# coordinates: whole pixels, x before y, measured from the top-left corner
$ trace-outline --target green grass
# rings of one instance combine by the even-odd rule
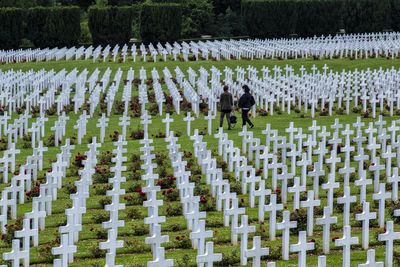
[[[153,68],[160,70],[166,67],[172,72],[177,65],[184,70],[190,67],[196,70],[203,67],[209,70],[212,65],[222,70],[226,66],[233,68],[239,65],[246,68],[249,64],[258,68],[291,65],[297,71],[302,64],[308,69],[314,64],[319,68],[326,64],[335,71],[356,69],[400,67],[400,62],[380,58],[364,60],[289,60],[285,61],[273,60],[258,60],[181,62],[133,63],[93,63],[89,61],[67,61],[2,65],[1,70],[17,69],[26,70],[53,69],[57,71],[62,69],[71,70],[75,68],[79,70],[88,69],[90,73],[97,67],[102,73],[108,68],[112,69],[111,81],[118,67],[124,70],[123,80],[129,67],[134,68],[136,78],[142,65],[148,72]],[[92,185],[91,195],[87,203],[87,212],[83,219],[83,227],[78,244],[78,251],[75,255],[75,262],[70,266],[92,266],[105,264],[105,255],[94,259],[91,248],[98,246],[103,240],[96,237],[96,231],[101,229],[101,224],[94,222],[92,216],[101,213],[102,209],[97,201],[105,197],[97,195],[94,187],[100,185]],[[126,211],[120,211],[120,218],[125,220],[125,226],[119,230],[119,239],[125,240],[125,248],[118,250],[117,263],[126,266],[144,266],[151,257],[150,248],[143,243],[146,235],[134,236],[133,230],[142,227],[142,220],[126,219]],[[53,214],[46,217],[46,229],[40,233],[40,246],[31,250],[31,266],[52,266],[52,260],[44,254],[43,249],[59,236],[58,229],[66,220],[64,210],[72,205],[67,190],[61,189],[57,200],[53,202]],[[192,249],[179,249],[173,247],[177,236],[189,236],[183,216],[167,217],[167,221],[162,226],[163,234],[170,235],[170,242],[165,244],[167,258],[174,258],[176,266],[190,266],[194,264],[196,251]],[[260,138],[264,142],[262,132],[268,122],[284,136],[284,130],[292,120],[296,127],[302,127],[304,132],[308,132],[307,128],[311,126],[312,120],[307,113],[304,119],[294,112],[290,115],[286,114],[255,118],[254,136]],[[230,245],[230,228],[221,227],[224,215],[220,212],[207,212],[207,229],[214,230],[215,251],[229,255],[233,251],[239,251],[239,246]],[[270,247],[274,254],[281,243],[279,230],[277,234],[277,241],[268,241],[268,214],[264,226],[257,223],[257,208],[246,207],[246,211],[252,224],[257,226],[257,235],[262,235],[263,245]],[[182,115],[173,114],[174,121],[171,126],[174,131],[184,133],[179,139],[182,151],[193,151],[192,141],[185,136],[186,126]],[[76,145],[73,154],[72,161],[78,152],[82,153],[86,151],[89,137],[100,135],[96,123],[99,117],[98,110],[87,125],[87,132],[82,145]],[[307,257],[308,266],[317,266],[317,255],[322,255],[322,228],[315,225],[313,238],[317,243],[317,252],[310,252]],[[109,136],[115,131],[120,131],[118,124],[119,115],[112,114],[106,134],[106,139],[99,151],[113,150],[113,145]],[[353,113],[349,115],[338,115],[316,118],[319,125],[331,125],[335,118],[339,118],[341,123],[354,123],[358,115]],[[375,226],[370,233],[371,246],[377,250],[377,260],[384,261],[384,243],[377,241],[376,234],[383,231]],[[342,256],[341,248],[335,248],[332,241],[331,252],[327,257],[328,266],[340,265]],[[360,246],[355,246],[352,250],[352,267],[366,261],[366,251],[361,250]],[[155,116],[149,129],[151,136],[165,131],[161,116]],[[22,151],[17,157],[17,161],[20,165],[33,152],[31,148],[23,149],[21,140],[16,146]],[[45,170],[51,167],[51,163],[60,149],[51,147],[45,155]],[[342,215],[335,211],[339,223],[331,229],[331,237],[342,237]],[[77,132],[72,128],[78,117],[71,112],[67,128],[66,139],[75,136]],[[139,153],[139,141],[129,139],[127,156],[129,160],[132,155]],[[207,122],[202,115],[192,123],[192,128],[206,132]],[[154,139],[155,152],[167,153],[167,143],[162,139]],[[229,133],[230,139],[234,141],[235,146],[239,147],[242,139],[237,135],[242,129],[238,126]],[[297,266],[297,255],[292,253],[288,262],[277,260],[277,266]],[[213,136],[205,135],[204,139],[208,144],[208,149],[215,150],[218,142]],[[18,217],[31,210],[31,202],[26,200],[26,203],[18,206]],[[72,167],[63,181],[64,186],[79,179],[76,174],[71,174]],[[361,229],[352,218],[352,235],[361,238]],[[50,128],[54,123],[56,116],[50,116],[46,126],[47,135],[44,140],[51,134]],[[126,172],[127,181],[122,188],[127,189],[135,183],[130,177],[131,172]],[[139,119],[132,117],[129,133],[140,125]],[[10,245],[0,240],[0,253],[10,251]],[[169,158],[167,156],[164,162],[168,173],[172,174]],[[321,190],[321,207],[326,204],[325,193]],[[137,209],[146,217],[147,210],[139,205]],[[122,99],[122,84],[115,98]],[[171,202],[164,200],[164,206],[160,212],[165,215],[165,207]],[[297,243],[297,235],[291,234],[291,243]],[[247,206],[248,198],[244,195],[239,195]],[[202,176],[201,187],[209,188]],[[368,187],[368,198],[372,199],[372,188]],[[290,194],[287,208],[291,209],[292,196]],[[213,128],[217,130],[218,118],[213,122]],[[185,255],[189,257],[190,263],[184,265]],[[358,194],[358,189],[352,186],[352,194]],[[40,180],[44,179],[45,171],[39,174]],[[137,87],[134,87],[132,96],[137,94]],[[384,118],[389,121],[400,117]],[[8,185],[0,184],[0,190]],[[183,230],[172,230],[175,226]],[[377,209],[371,202],[371,208]],[[396,230],[400,231],[400,227],[396,225]],[[364,122],[373,121],[365,118]],[[170,204],[177,205],[178,201]],[[322,216],[316,214],[315,218]],[[157,198],[162,198],[161,193]],[[386,219],[390,218],[388,213]],[[263,232],[264,227],[267,231]]]

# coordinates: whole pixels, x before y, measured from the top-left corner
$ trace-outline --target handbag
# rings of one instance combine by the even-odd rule
[[[234,114],[234,113],[233,111],[230,117],[230,123],[232,124],[236,124],[237,122],[237,118]]]

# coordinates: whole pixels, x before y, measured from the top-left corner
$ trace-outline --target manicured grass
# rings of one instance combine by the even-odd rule
[[[233,68],[240,66],[246,68],[249,64],[256,67],[280,65],[278,66],[292,65],[297,71],[302,64],[308,69],[314,64],[321,68],[325,63],[336,72],[345,69],[367,69],[400,67],[400,61],[383,59],[353,60],[324,60],[316,61],[311,60],[259,60],[179,62],[135,63],[93,63],[89,61],[67,61],[2,65],[1,70],[17,69],[26,70],[53,69],[57,71],[62,69],[71,70],[75,68],[79,70],[88,69],[90,73],[97,67],[102,73],[108,68],[113,69],[112,78],[118,68],[124,70],[123,80],[129,67],[134,68],[136,78],[142,65],[148,72],[155,67],[160,71],[167,66],[172,74],[176,65],[185,70],[190,67],[196,70],[201,67],[208,69],[214,66],[222,70],[226,66]],[[60,190],[58,199],[53,202],[53,214],[46,217],[46,229],[40,233],[40,247],[31,249],[31,266],[52,266],[51,257],[47,256],[44,248],[59,236],[58,229],[67,220],[63,210],[72,206],[66,189],[66,185],[80,179],[70,167],[67,176],[63,181],[64,188]],[[99,243],[105,240],[97,237],[96,232],[101,229],[101,224],[93,222],[93,215],[103,213],[98,201],[105,196],[100,196],[94,188],[100,186],[96,184],[91,187],[90,197],[87,202],[87,212],[83,219],[83,227],[78,244],[78,251],[75,255],[75,262],[70,266],[105,266],[105,256],[95,257],[91,255],[93,247],[98,247]],[[127,211],[120,211],[120,218],[125,220],[125,227],[119,229],[119,239],[125,240],[125,248],[118,250],[117,263],[126,266],[145,266],[147,261],[151,259],[151,253],[148,246],[144,244],[144,238],[148,235],[135,235],[134,230],[145,227],[141,218],[135,220],[126,218]],[[177,236],[189,237],[189,233],[186,229],[186,222],[183,216],[167,216],[167,221],[162,226],[163,234],[169,234],[170,242],[165,244],[167,258],[173,258],[177,266],[192,266],[195,262],[195,250],[175,248]],[[254,136],[259,138],[264,142],[264,137],[261,133],[267,123],[271,124],[272,128],[278,130],[280,135],[285,135],[284,129],[293,121],[296,127],[301,127],[306,134],[313,120],[306,113],[304,118],[293,111],[290,115],[286,114],[255,118]],[[215,251],[229,255],[233,251],[239,251],[239,246],[230,245],[230,228],[223,227],[223,212],[207,212],[207,230],[214,230]],[[273,254],[277,253],[281,244],[280,233],[277,233],[277,241],[268,241],[268,215],[264,225],[257,224],[257,208],[246,207],[246,211],[252,224],[257,226],[257,235],[262,235],[263,245],[271,248]],[[183,120],[183,115],[174,114],[171,129],[182,134],[179,140],[182,151],[193,151],[192,141],[186,135],[186,124]],[[100,113],[98,109],[89,121],[87,127],[87,132],[82,145],[76,145],[73,154],[72,161],[77,153],[84,153],[87,149],[88,139],[93,136],[99,137],[99,129],[95,126]],[[308,254],[307,260],[308,266],[317,266],[317,255],[322,255],[322,228],[315,225],[313,238],[317,243],[317,250]],[[112,114],[106,134],[106,139],[99,152],[109,151],[114,148],[109,136],[115,131],[121,131],[118,122],[120,115]],[[343,124],[355,122],[358,114],[351,113],[350,115],[339,115],[315,118],[319,125],[331,125],[337,117]],[[377,260],[384,261],[384,243],[378,242],[375,236],[383,230],[373,226],[370,233],[371,246],[377,250]],[[173,174],[167,154],[167,143],[162,139],[154,138],[155,152],[161,152],[165,157],[164,163],[168,174]],[[331,254],[327,255],[328,266],[341,265],[342,251],[331,242]],[[352,250],[352,267],[366,260],[366,251],[361,250],[360,246],[355,246]],[[149,130],[152,137],[165,130],[160,116],[154,116]],[[72,112],[68,114],[70,118],[67,125],[66,139],[77,135],[73,127],[78,117]],[[127,155],[129,163],[132,155],[139,153],[139,141],[128,139]],[[331,237],[342,237],[342,215],[336,211],[334,216],[338,216],[338,224],[332,227]],[[240,128],[238,124],[228,135],[237,148],[241,146]],[[60,149],[51,147],[45,155],[45,170],[51,167],[51,163]],[[192,129],[206,132],[207,122],[202,115],[192,123]],[[17,146],[22,152],[16,157],[19,164],[23,163],[26,157],[32,153],[32,148],[22,148],[22,142],[18,142]],[[297,266],[297,254],[292,254],[289,262],[277,260],[277,266]],[[204,139],[208,144],[208,149],[215,151],[217,146],[217,140],[212,136],[205,135]],[[131,179],[132,170],[124,173],[128,181],[122,185],[129,196],[128,189],[136,182]],[[26,200],[26,203],[18,206],[18,217],[31,210],[31,202]],[[361,243],[361,227],[352,219],[352,236],[358,236]],[[46,140],[51,134],[50,128],[54,123],[56,116],[50,116],[46,126]],[[139,127],[140,120],[132,117],[129,133]],[[9,251],[11,246],[3,241],[0,241],[0,253]],[[177,200],[172,202],[164,200],[164,207],[160,209],[162,215],[166,215],[165,208],[168,204],[179,205]],[[147,216],[147,210],[139,205],[135,206],[143,216]],[[321,191],[321,207],[325,206],[326,202],[325,192]],[[245,206],[248,202],[248,195],[239,195]],[[120,100],[122,96],[122,84],[115,98]],[[297,234],[291,234],[291,243],[297,243]],[[201,178],[200,187],[206,189],[205,177]],[[292,210],[292,198],[290,194],[287,209]],[[368,187],[368,199],[372,200],[372,187]],[[352,186],[352,195],[358,195],[358,189]],[[218,118],[213,123],[213,129],[217,130]],[[385,117],[388,122],[399,117]],[[39,174],[40,180],[44,179],[45,171]],[[134,87],[132,96],[137,94],[137,87]],[[186,254],[190,262],[185,265]],[[0,184],[0,190],[8,185]],[[365,123],[374,119],[364,119]],[[377,209],[371,202],[371,208]],[[400,227],[396,225],[396,230],[400,231]],[[251,247],[251,238],[249,238],[249,247]],[[386,219],[391,218],[387,212]],[[160,193],[158,199],[163,198]],[[129,204],[127,209],[133,208]],[[315,215],[316,219],[322,215]],[[337,165],[342,167],[343,163]],[[180,230],[170,230],[176,228]]]

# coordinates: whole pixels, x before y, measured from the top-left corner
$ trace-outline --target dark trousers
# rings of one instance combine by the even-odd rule
[[[253,124],[250,120],[248,114],[250,110],[246,110],[242,109],[242,125],[245,126],[247,122],[250,126],[253,126]]]
[[[231,111],[221,111],[220,118],[220,127],[224,126],[223,125],[223,121],[225,116],[226,116],[228,123],[229,130],[231,127],[230,115]]]

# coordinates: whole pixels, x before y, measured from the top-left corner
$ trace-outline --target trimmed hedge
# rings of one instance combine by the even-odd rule
[[[89,10],[89,28],[92,35],[92,40],[94,45],[103,44],[114,44],[125,43],[129,42],[132,32],[133,11],[133,7],[90,7]]]
[[[214,11],[215,15],[224,14],[229,7],[232,11],[240,13],[241,5],[241,0],[213,0]]]
[[[23,21],[24,13],[22,9],[18,8],[2,8],[0,11],[0,48],[3,49],[18,48],[21,42],[23,35],[24,30],[23,25]]]
[[[400,21],[399,17],[400,9],[400,0],[242,0],[242,14],[244,22],[247,27],[250,36],[255,37],[278,37],[287,36],[291,34],[297,34],[300,36],[309,36],[327,34],[334,34],[343,28],[349,33],[366,32],[374,32],[392,28],[397,29],[400,27]]]
[[[276,1],[272,0],[264,1],[247,1],[242,1],[242,11],[243,21],[248,30],[250,36],[255,37],[276,37],[285,36],[295,32],[296,23],[297,21],[297,1],[293,0],[280,0]]]
[[[180,38],[182,24],[182,9],[181,5],[165,3],[166,4],[156,3],[147,3],[142,6],[141,15],[141,23],[140,32],[141,38],[143,42],[153,42],[151,43],[161,42],[174,41]]]
[[[80,36],[80,11],[79,7],[55,7],[51,8],[37,7],[28,10],[27,15],[27,38],[33,42],[36,47],[53,47],[72,46],[77,44]]]

